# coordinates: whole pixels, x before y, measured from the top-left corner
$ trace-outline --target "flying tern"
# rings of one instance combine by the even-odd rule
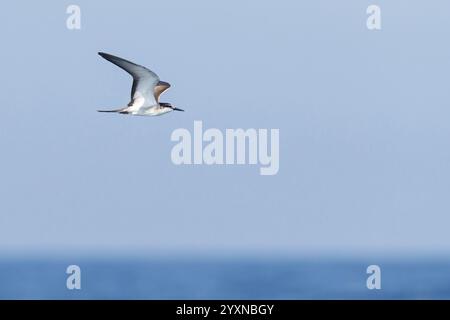
[[[159,96],[171,86],[169,83],[160,80],[157,74],[150,70],[142,66],[116,56],[107,53],[99,52],[100,56],[126,71],[132,76],[133,80],[131,95],[131,100],[127,106],[119,109],[111,110],[98,110],[98,112],[113,112],[123,114],[146,116],[158,116],[175,110],[178,111],[185,111],[175,107],[168,103],[159,102]]]

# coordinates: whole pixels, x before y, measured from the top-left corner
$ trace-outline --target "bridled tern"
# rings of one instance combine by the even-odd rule
[[[146,116],[158,116],[170,112],[174,110],[179,111],[185,111],[175,107],[168,103],[159,102],[160,95],[170,87],[169,83],[160,80],[156,74],[150,70],[144,67],[116,56],[101,52],[98,52],[100,56],[121,68],[130,74],[133,78],[133,83],[131,93],[131,100],[127,106],[116,110],[98,110],[98,112],[113,112],[123,114]]]

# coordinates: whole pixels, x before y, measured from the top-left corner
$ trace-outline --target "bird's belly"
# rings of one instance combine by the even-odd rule
[[[153,116],[157,114],[157,111],[158,107],[156,106],[152,106],[154,107],[141,108],[138,113],[138,115],[147,116]]]
[[[159,106],[154,106],[145,110],[143,115],[150,116],[158,116],[166,113],[169,112],[169,111],[164,108],[160,108]]]
[[[151,116],[158,115],[156,110],[154,110],[158,108],[156,107],[141,107],[143,108],[136,109],[129,112],[131,115],[142,116]]]

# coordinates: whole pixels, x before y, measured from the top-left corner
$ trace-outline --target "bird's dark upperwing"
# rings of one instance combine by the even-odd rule
[[[99,55],[129,73],[133,78],[133,84],[131,94],[131,98],[132,100],[138,97],[143,97],[147,100],[154,100],[154,92],[156,85],[160,82],[158,76],[152,71],[142,66],[121,58],[107,53],[99,52]]]

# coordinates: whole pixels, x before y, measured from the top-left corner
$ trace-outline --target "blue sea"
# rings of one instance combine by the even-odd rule
[[[65,258],[19,258],[0,258],[0,299],[450,299],[450,260],[428,259],[387,259],[381,262],[368,259],[355,259],[269,258],[213,258],[209,257],[183,258],[108,258],[94,257],[73,259]],[[81,290],[68,290],[66,286],[66,267],[75,264],[81,268]],[[367,276],[366,269],[370,264],[377,264],[381,269],[381,289],[369,290],[366,285]]]

